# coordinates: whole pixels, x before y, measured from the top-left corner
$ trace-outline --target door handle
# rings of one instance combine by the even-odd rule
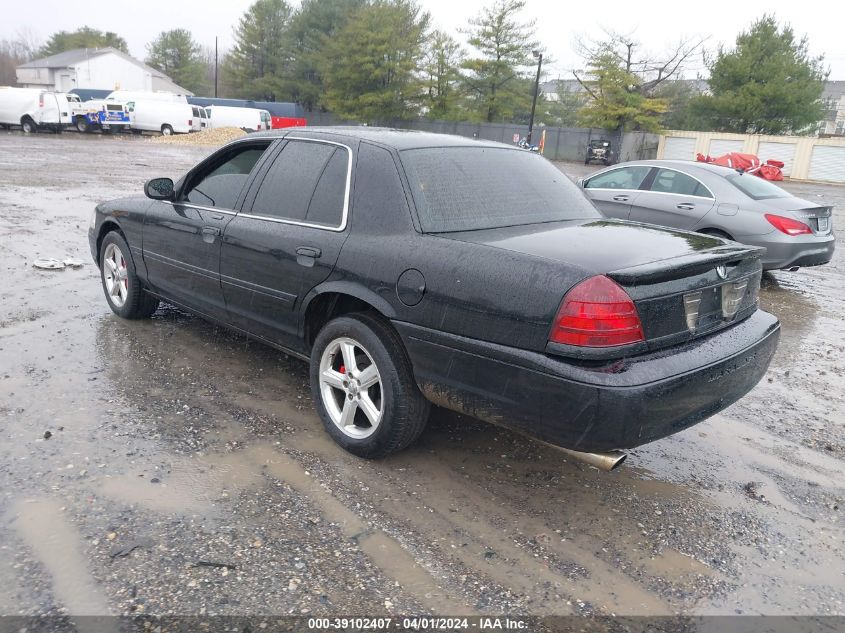
[[[296,250],[296,255],[300,256],[312,258],[319,258],[321,255],[321,249],[314,247],[298,247]]]
[[[216,236],[220,236],[221,232],[220,228],[216,227],[204,226],[201,231],[203,241],[209,244],[215,243]]]
[[[676,208],[683,210],[693,210],[695,207],[695,205],[691,203],[680,203],[676,205]]]
[[[621,202],[630,200],[628,195],[618,195],[613,197],[614,202],[615,201],[619,201]]]
[[[296,259],[298,264],[304,267],[314,267],[317,258],[321,257],[321,249],[314,247],[303,247],[305,246],[296,248],[297,259]]]

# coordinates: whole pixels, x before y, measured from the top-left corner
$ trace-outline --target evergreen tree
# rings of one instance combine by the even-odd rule
[[[534,38],[534,22],[520,22],[517,17],[525,5],[524,0],[496,0],[492,5],[482,10],[481,15],[469,21],[468,42],[477,54],[463,62],[465,87],[468,93],[468,106],[472,118],[487,122],[511,120],[515,112],[529,108],[532,97],[531,88],[527,93],[519,79],[531,76],[531,71],[536,65],[531,52],[539,47]]]
[[[430,16],[411,0],[377,0],[358,10],[349,21],[325,47],[321,71],[325,88],[324,100],[328,109],[338,116],[370,122],[406,119],[418,114],[422,93],[422,87],[418,76],[424,43]]]
[[[283,100],[290,97],[289,87],[285,82],[291,63],[288,32],[293,9],[283,0],[256,0],[243,15],[234,31],[235,46],[223,61],[222,74],[231,97],[266,100]]]
[[[324,58],[326,43],[345,26],[351,16],[365,4],[365,0],[303,0],[302,5],[293,18],[289,31],[290,46],[294,57],[290,78],[292,98],[303,105],[305,109],[311,111],[323,105],[322,98],[324,88],[320,68],[333,63]]]
[[[691,106],[694,113],[705,121],[711,129],[741,133],[780,134],[810,132],[823,117],[824,110],[820,100],[827,72],[823,65],[823,57],[812,57],[809,52],[807,38],[796,39],[792,28],[787,25],[780,30],[774,16],[765,16],[737,37],[735,50],[720,49],[710,65],[710,89],[712,94],[696,99]]]
[[[168,75],[175,83],[196,94],[202,94],[209,88],[206,79],[206,62],[204,58],[202,48],[193,39],[190,32],[184,29],[175,29],[160,33],[156,39],[147,45],[148,56],[146,63]]]
[[[464,55],[459,44],[449,34],[436,29],[430,36],[422,67],[424,82],[425,97],[424,104],[427,117],[434,119],[457,119],[463,114],[459,107],[460,89],[460,75],[459,71]]]
[[[112,32],[104,32],[87,26],[83,26],[75,31],[60,31],[52,34],[39,53],[41,57],[57,54],[69,50],[81,48],[97,48],[112,47],[128,54],[128,48],[125,39]]]

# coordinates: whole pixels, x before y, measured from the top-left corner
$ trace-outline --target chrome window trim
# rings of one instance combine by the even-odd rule
[[[209,207],[195,204],[188,202],[161,201],[172,206],[177,205],[192,208],[198,210],[223,213],[224,214],[234,216],[238,214],[236,211],[223,208]]]
[[[346,229],[348,220],[349,203],[351,187],[351,179],[353,156],[353,152],[351,147],[342,143],[320,139],[314,139],[302,137],[289,136],[285,136],[283,140],[292,140],[326,144],[341,147],[346,149],[348,158],[346,184],[344,196],[344,202],[342,213],[341,222],[339,226],[335,227],[319,224],[256,214],[242,213],[238,213],[238,216],[252,219],[268,221],[278,223],[318,229],[335,232],[341,232]],[[284,153],[283,149],[282,151],[276,158],[277,161]]]
[[[589,190],[600,191],[626,191],[644,193],[650,193],[664,195],[680,196],[708,200],[712,200],[715,202],[716,198],[711,189],[697,177],[681,169],[674,167],[655,165],[633,164],[635,165],[626,165],[612,168],[593,175],[586,182],[597,176],[603,175],[615,171],[627,168],[640,167],[645,167],[668,170],[678,172],[691,178],[697,182],[707,191],[712,195],[708,196],[699,196],[688,194],[681,194],[669,192],[655,191],[648,189],[626,189],[598,188],[582,187],[585,191]]]

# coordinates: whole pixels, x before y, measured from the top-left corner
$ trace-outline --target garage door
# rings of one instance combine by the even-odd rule
[[[695,151],[696,139],[684,137],[667,137],[664,150],[664,159],[681,160],[695,160]]]
[[[761,142],[759,146],[759,151],[758,156],[763,163],[770,159],[778,160],[784,163],[782,170],[784,176],[789,177],[793,166],[796,145],[793,143],[767,142]]]
[[[825,146],[817,145],[814,148],[810,163],[809,178],[813,180],[822,180],[836,182],[845,182],[845,147],[837,146]]]
[[[744,141],[740,140],[723,140],[715,139],[710,141],[709,155],[714,158],[716,158],[728,153],[735,152],[743,152]]]

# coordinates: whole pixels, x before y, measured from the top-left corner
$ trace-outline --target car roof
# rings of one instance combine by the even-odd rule
[[[524,151],[512,145],[491,141],[460,136],[410,130],[361,126],[304,126],[306,127],[287,128],[248,135],[251,139],[260,136],[269,137],[283,137],[289,135],[309,135],[314,134],[335,136],[339,138],[363,140],[400,150],[441,147],[486,147]]]
[[[614,167],[633,165],[645,165],[659,167],[675,168],[679,170],[692,169],[697,169],[725,176],[738,171],[737,169],[703,162],[688,160],[666,159],[655,159],[653,160],[644,160],[630,161],[619,163],[613,166]]]

